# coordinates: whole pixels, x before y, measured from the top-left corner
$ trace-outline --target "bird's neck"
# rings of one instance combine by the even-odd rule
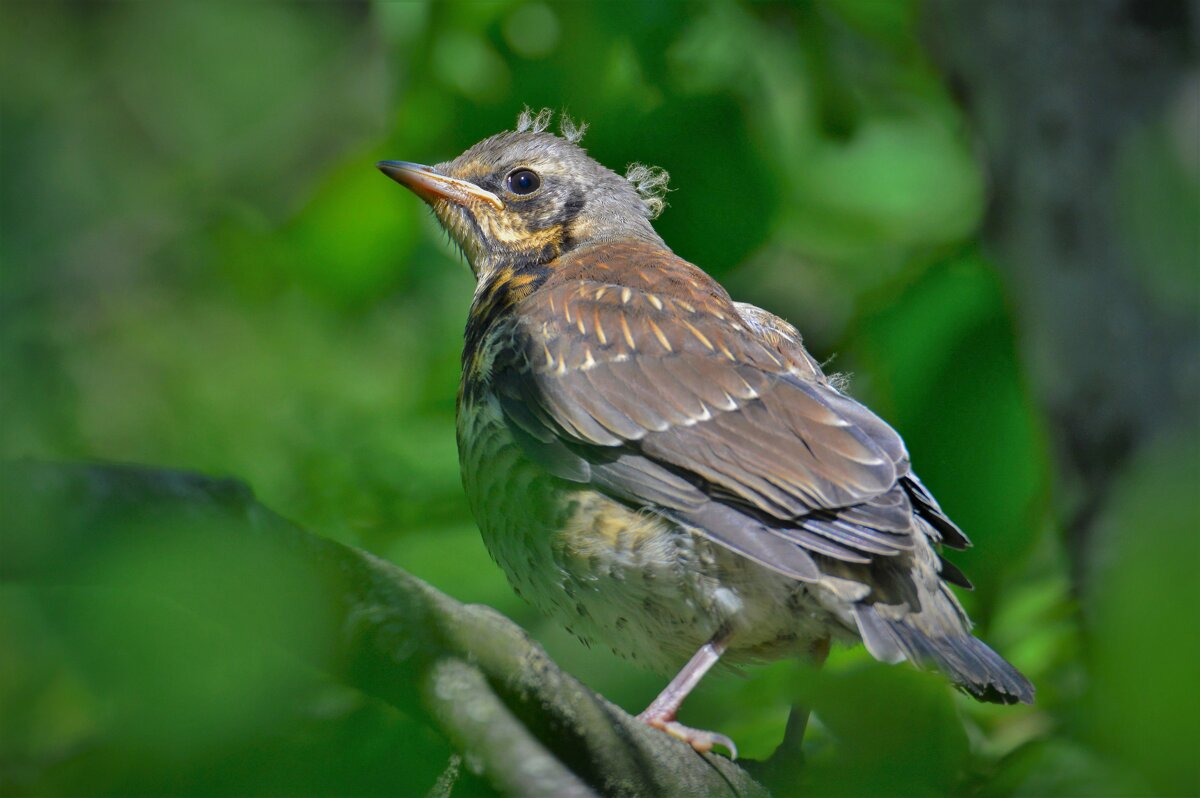
[[[478,291],[482,291],[490,284],[509,275],[537,274],[568,261],[593,248],[620,242],[635,242],[664,249],[669,249],[647,219],[639,218],[593,219],[589,217],[575,220],[540,231],[536,236],[525,234],[514,240],[502,241],[497,245],[472,253],[471,264],[478,281]]]
[[[478,355],[481,346],[489,331],[496,322],[508,315],[517,304],[546,282],[550,275],[552,267],[550,263],[541,263],[530,260],[521,260],[500,264],[479,272],[480,276],[470,310],[466,327],[463,354],[463,363],[465,371]]]

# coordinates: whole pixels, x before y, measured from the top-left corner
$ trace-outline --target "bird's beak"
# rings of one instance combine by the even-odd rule
[[[470,182],[443,175],[425,165],[400,161],[382,161],[377,163],[377,167],[386,175],[412,191],[428,203],[440,199],[464,206],[479,201],[488,203],[498,210],[503,210],[505,204],[497,195],[481,188]]]

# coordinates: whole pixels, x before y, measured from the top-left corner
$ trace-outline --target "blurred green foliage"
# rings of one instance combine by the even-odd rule
[[[566,669],[629,710],[641,708],[663,680],[577,642],[520,604],[487,556],[461,497],[454,439],[458,354],[472,280],[420,203],[373,170],[380,157],[437,163],[512,123],[522,106],[562,108],[592,125],[584,144],[609,167],[649,161],[673,173],[670,207],[656,225],[675,250],[720,277],[737,298],[765,306],[797,323],[814,353],[854,376],[852,390],[904,433],[920,474],[977,544],[956,559],[980,589],[963,597],[985,636],[1039,686],[1037,706],[999,709],[952,696],[937,678],[876,665],[861,651],[838,651],[821,675],[782,662],[704,684],[684,710],[684,721],[731,734],[750,758],[766,757],[780,738],[791,699],[816,706],[804,790],[812,794],[999,795],[1195,794],[1197,624],[1175,624],[1161,613],[1164,582],[1181,591],[1197,565],[1195,496],[1200,474],[1193,437],[1161,446],[1122,477],[1085,595],[1074,591],[1053,512],[1051,456],[1025,378],[1003,278],[977,245],[986,185],[963,114],[917,41],[918,4],[821,0],[799,4],[652,4],[442,3],[6,2],[0,6],[0,457],[128,461],[183,467],[247,479],[263,502],[312,530],[374,551],[463,600],[491,604],[530,629]],[[0,592],[0,793],[423,794],[448,750],[429,730],[245,640],[206,637],[169,608],[151,612],[118,596],[4,586]],[[1148,254],[1147,289],[1194,314],[1194,278],[1196,173],[1178,170],[1167,122],[1132,134],[1117,166],[1133,200],[1118,214],[1134,249]],[[254,553],[132,548],[113,558],[114,580],[150,592],[156,579],[184,579],[194,557],[254,557]],[[277,573],[277,580],[300,580],[278,620],[324,646],[299,573]],[[254,585],[232,584],[229,612],[254,603]]]

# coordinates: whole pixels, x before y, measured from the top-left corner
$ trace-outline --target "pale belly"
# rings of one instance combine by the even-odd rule
[[[519,594],[584,641],[608,646],[616,653],[664,674],[674,672],[702,645],[720,632],[733,632],[726,659],[733,662],[804,654],[820,641],[850,635],[843,622],[830,613],[812,587],[763,568],[649,511],[638,512],[595,491],[558,480],[527,460],[507,429],[494,402],[486,399],[459,411],[459,445],[465,490],[488,549]]]

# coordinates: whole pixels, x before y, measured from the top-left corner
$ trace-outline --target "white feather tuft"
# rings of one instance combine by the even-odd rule
[[[516,132],[527,133],[541,133],[548,129],[553,118],[553,110],[549,108],[543,108],[535,113],[526,105],[518,116]]]
[[[516,133],[543,133],[549,129],[554,119],[555,114],[552,108],[543,108],[535,112],[526,105],[518,116],[516,127]],[[587,124],[582,122],[578,123],[564,112],[559,115],[559,129],[561,137],[573,144],[579,144],[588,128]]]
[[[628,167],[625,177],[635,188],[647,207],[651,218],[656,218],[666,207],[665,195],[668,191],[669,173],[663,169],[638,163],[633,163]]]
[[[577,123],[569,116],[565,112],[560,115],[560,132],[563,138],[573,144],[579,144],[585,134],[588,127],[587,123],[582,122]]]

